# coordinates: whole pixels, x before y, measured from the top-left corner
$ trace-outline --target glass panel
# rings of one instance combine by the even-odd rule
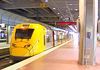
[[[0,24],[0,42],[6,42],[7,38],[7,32],[6,25],[4,24]]]
[[[24,29],[26,30],[21,29],[17,29],[15,34],[15,38],[28,39],[30,39],[34,30],[35,29]]]
[[[47,30],[46,35],[46,45],[47,49],[54,47],[53,46],[53,35],[52,37],[53,34],[51,30]]]

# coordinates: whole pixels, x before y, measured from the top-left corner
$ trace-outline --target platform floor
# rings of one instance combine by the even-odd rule
[[[100,53],[100,47],[97,47],[96,56],[97,56],[96,60],[97,64],[94,66],[89,66],[79,65],[78,62],[78,47],[72,47],[72,43],[71,42],[59,48],[45,56],[40,58],[40,59],[37,60],[32,62],[33,63],[27,64],[29,65],[23,66],[24,67],[17,69],[20,70],[100,70],[100,55],[99,57]]]

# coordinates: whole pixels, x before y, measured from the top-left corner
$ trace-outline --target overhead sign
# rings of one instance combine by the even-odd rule
[[[46,8],[49,7],[45,4],[47,3],[41,2],[40,5],[41,8]]]
[[[57,25],[62,25],[60,26],[69,25],[76,25],[76,22],[57,22]]]

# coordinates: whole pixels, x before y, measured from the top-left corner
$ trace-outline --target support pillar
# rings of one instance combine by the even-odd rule
[[[96,58],[95,54],[96,50],[95,51],[96,47],[96,43],[97,39],[96,37],[97,31],[97,26],[98,12],[98,0],[79,0],[79,10],[80,24],[80,36],[79,51],[79,62],[80,64],[89,65],[94,65],[96,62]]]

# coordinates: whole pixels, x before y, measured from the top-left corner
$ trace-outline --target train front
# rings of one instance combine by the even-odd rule
[[[12,34],[12,37],[10,45],[10,54],[11,58],[16,59],[16,61],[18,57],[18,60],[20,56],[20,59],[26,58],[30,56],[31,56],[30,51],[28,51],[32,48],[31,43],[31,39],[33,32],[34,34],[34,29],[29,27],[29,25],[18,24],[17,27],[16,25]]]

